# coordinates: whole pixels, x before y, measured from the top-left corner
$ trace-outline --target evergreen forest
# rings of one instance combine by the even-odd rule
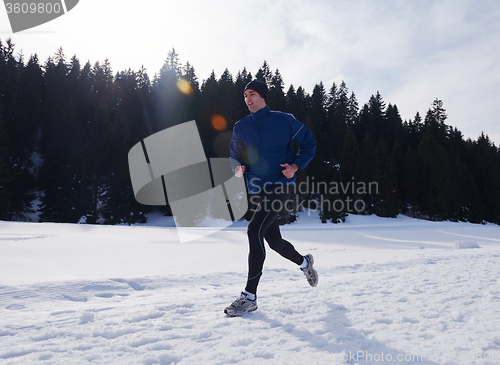
[[[128,168],[128,152],[132,146],[152,134],[172,126],[192,120],[196,121],[207,157],[229,157],[228,145],[234,124],[249,113],[242,96],[245,85],[254,78],[267,82],[270,90],[268,104],[271,109],[291,113],[311,129],[318,143],[316,156],[306,169],[299,171],[296,189],[293,195],[295,208],[309,207],[320,211],[319,218],[324,222],[340,222],[349,214],[374,214],[384,217],[395,217],[399,214],[425,219],[500,224],[500,149],[483,133],[475,140],[467,138],[448,121],[444,101],[430,96],[428,111],[417,112],[412,120],[402,120],[397,106],[387,101],[376,91],[363,105],[344,82],[325,85],[319,81],[309,94],[303,87],[290,85],[286,90],[279,69],[272,70],[266,60],[254,74],[244,68],[234,75],[227,69],[219,76],[213,72],[200,82],[191,63],[182,64],[174,48],[169,52],[161,69],[151,79],[145,69],[113,72],[109,61],[82,64],[76,55],[68,59],[61,48],[43,63],[34,54],[28,58],[16,52],[13,41],[0,41],[0,220],[111,224],[145,222],[148,212],[155,208],[171,215],[169,208],[144,206],[135,201]],[[286,221],[292,221],[295,214],[288,212]]]

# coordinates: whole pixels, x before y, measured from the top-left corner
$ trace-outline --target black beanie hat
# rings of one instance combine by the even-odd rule
[[[258,80],[253,80],[247,84],[244,91],[245,91],[249,89],[255,90],[267,103],[268,93],[269,93],[267,85],[263,82]]]

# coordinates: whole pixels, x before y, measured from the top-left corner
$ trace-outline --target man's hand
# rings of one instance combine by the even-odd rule
[[[235,176],[238,177],[242,177],[245,171],[246,167],[247,166],[241,165],[243,166],[237,166],[235,169]]]
[[[287,177],[289,179],[293,177],[298,169],[298,166],[295,164],[290,165],[285,163],[280,165],[285,168],[282,172],[286,178]]]

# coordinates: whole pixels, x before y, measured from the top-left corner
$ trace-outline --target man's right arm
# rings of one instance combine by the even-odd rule
[[[231,140],[229,144],[230,152],[230,158],[231,166],[233,171],[237,177],[241,177],[245,171],[246,167],[244,164],[242,156],[244,151],[244,145],[238,125],[236,124],[233,129],[233,132]]]

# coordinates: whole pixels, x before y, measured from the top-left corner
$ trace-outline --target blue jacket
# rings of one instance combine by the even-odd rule
[[[279,165],[287,163],[290,165],[294,163],[302,170],[314,158],[316,147],[316,142],[308,127],[299,121],[291,114],[271,110],[267,106],[242,119],[235,124],[230,145],[230,158],[245,166],[248,191],[251,194],[259,193],[264,186],[279,183],[294,185],[295,177],[288,179],[281,172],[285,169]],[[300,147],[296,156],[293,150],[292,141]]]

